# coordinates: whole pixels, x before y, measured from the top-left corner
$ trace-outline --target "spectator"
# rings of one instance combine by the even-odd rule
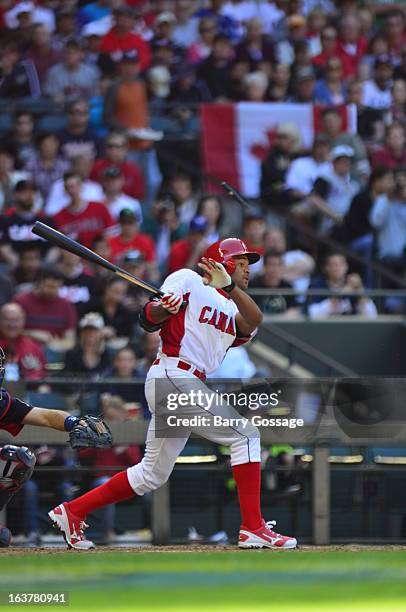
[[[310,55],[313,58],[322,52],[321,39],[321,34],[326,26],[327,20],[327,14],[322,9],[317,7],[310,12],[307,17],[307,26],[308,30],[306,38],[307,38]]]
[[[169,196],[164,196],[155,202],[148,217],[144,218],[143,228],[146,233],[151,237],[156,245],[156,258],[161,275],[166,274],[168,262],[168,255],[171,243],[183,237],[187,232],[187,225],[181,223],[177,215],[175,203]]]
[[[336,56],[337,50],[337,43],[338,35],[336,29],[330,25],[326,25],[320,33],[321,52],[312,58],[312,62],[317,72],[319,78],[323,76],[328,60]],[[344,71],[343,71],[346,77],[350,74],[351,68],[346,58],[342,59]]]
[[[194,0],[176,0],[174,10],[176,21],[172,35],[172,41],[180,47],[185,48],[189,47],[198,37],[198,28],[199,22],[197,18],[193,16],[194,8]]]
[[[117,60],[121,56],[126,53],[135,53],[139,58],[139,64],[141,72],[149,68],[151,61],[151,53],[148,43],[141,38],[138,34],[134,33],[135,22],[137,17],[135,10],[131,7],[123,5],[113,9],[114,21],[114,25],[101,41],[100,50],[101,53],[99,65],[103,72],[114,74]]]
[[[304,67],[297,70],[292,79],[293,96],[291,98],[291,102],[302,103],[313,103],[316,93],[316,82],[314,72],[312,66]]]
[[[205,18],[210,18],[216,20],[218,32],[234,43],[238,42],[240,39],[242,34],[242,30],[237,21],[225,14],[223,14],[223,10],[224,0],[210,0],[207,8],[201,9],[195,13],[195,16],[200,19]]]
[[[252,72],[246,75],[243,80],[244,93],[243,95],[245,100],[249,102],[264,102],[267,98],[269,83],[267,76],[261,71],[255,71],[257,72]]]
[[[274,102],[279,102],[287,100],[290,78],[290,67],[285,64],[277,63],[274,68],[271,85],[269,93],[269,99]]]
[[[111,369],[106,372],[106,376],[122,379],[119,384],[112,384],[109,388],[108,392],[109,398],[116,398],[122,401],[127,414],[127,418],[134,418],[134,412],[137,417],[142,416],[142,407],[141,402],[146,400],[143,396],[143,389],[133,383],[132,379],[139,377],[138,368],[138,359],[132,347],[128,345],[117,351]],[[123,384],[126,379],[129,384]],[[102,400],[106,399],[103,396]]]
[[[277,128],[274,143],[261,167],[261,179],[260,188],[261,196],[266,204],[270,205],[274,208],[278,207],[281,208],[285,203],[283,196],[283,188],[287,171],[292,161],[299,151],[301,144],[300,134],[296,126],[292,123],[282,123]]]
[[[392,124],[395,122],[400,123],[405,129],[406,125],[406,81],[403,79],[396,79],[393,83],[391,89],[392,105],[387,117],[387,123]]]
[[[336,55],[342,60],[345,77],[354,76],[356,75],[359,63],[367,51],[368,44],[366,38],[361,35],[361,30],[359,17],[353,13],[348,13],[341,17],[339,29],[339,38],[337,42]]]
[[[331,316],[352,315],[360,315],[366,318],[372,319],[377,317],[377,311],[374,302],[369,298],[363,295],[359,297],[350,294],[356,292],[362,292],[363,288],[361,279],[358,274],[348,274],[348,266],[346,258],[342,255],[338,253],[331,253],[326,257],[323,269],[323,275],[315,279],[311,284],[310,289],[327,289],[336,295],[330,296],[313,296],[308,307],[308,314],[311,319],[316,319],[327,318]]]
[[[79,40],[73,38],[67,42],[64,50],[62,62],[56,64],[49,70],[47,80],[44,87],[44,93],[55,101],[60,103],[64,103],[78,98],[87,99],[93,95],[98,86],[99,78],[99,72],[97,68],[83,63],[83,56],[82,45]]]
[[[39,23],[44,24],[48,27],[50,31],[54,31],[55,27],[55,19],[53,11],[50,9],[39,6],[34,6],[34,3],[29,1],[22,1],[14,3],[6,3],[7,7],[11,4],[15,5],[4,13],[4,20],[5,24],[8,29],[15,30],[19,28],[22,20],[26,21],[30,27],[34,23]]]
[[[52,185],[62,177],[69,167],[69,163],[58,154],[59,148],[59,142],[58,138],[54,133],[48,132],[44,132],[38,135],[36,142],[37,146],[35,154],[26,163],[24,168],[39,191],[42,197],[44,202],[46,202],[51,190]]]
[[[117,261],[121,257],[127,252],[135,249],[140,251],[143,255],[152,274],[155,264],[155,260],[156,256],[154,243],[150,236],[140,232],[140,224],[141,220],[138,214],[129,209],[123,209],[119,215],[120,233],[109,238],[110,255],[113,261]]]
[[[15,283],[15,292],[16,294],[28,292],[33,290],[35,284],[38,282],[41,270],[42,263],[41,252],[41,248],[36,242],[32,241],[33,242],[27,242],[23,248],[18,252],[18,262],[12,273],[12,276]]]
[[[67,375],[78,374],[93,379],[99,378],[104,371],[111,366],[113,358],[112,351],[105,346],[104,333],[104,320],[100,314],[89,312],[79,321],[79,339],[75,346],[66,353],[64,364],[64,371]]]
[[[93,296],[86,308],[87,313],[97,313],[103,318],[104,322],[103,334],[106,339],[131,338],[133,328],[136,322],[133,315],[129,309],[124,305],[127,291],[128,283],[124,280],[113,276],[112,278],[108,279],[102,288],[100,298]]]
[[[91,172],[91,179],[100,183],[104,172],[107,168],[112,166],[120,168],[124,179],[123,192],[132,198],[139,200],[143,198],[144,192],[144,180],[140,169],[133,163],[126,160],[128,149],[128,140],[124,134],[114,132],[109,134],[106,140],[105,151],[105,156],[96,160]]]
[[[265,34],[270,36],[274,39],[278,38],[280,41],[281,31],[281,24],[286,17],[286,4],[285,0],[266,0],[258,4],[257,9],[257,13],[262,22]]]
[[[172,12],[168,11],[164,11],[158,14],[154,22],[154,35],[152,43],[154,45],[163,46],[168,45],[172,45],[176,53],[182,53],[182,51],[173,41],[173,33],[176,22],[176,17]]]
[[[387,167],[376,167],[372,172],[366,187],[353,197],[349,211],[344,217],[343,224],[336,236],[340,241],[349,243],[351,249],[363,256],[370,261],[372,261],[374,236],[373,235],[373,228],[370,223],[369,216],[372,208],[376,200],[385,194],[388,198],[392,194],[394,183],[394,179],[392,171]],[[368,285],[372,286],[372,275],[369,269],[365,278]]]
[[[6,147],[12,143],[13,150],[15,155],[16,164],[19,169],[23,167],[25,163],[35,155],[34,134],[34,118],[32,112],[25,110],[16,111],[13,130],[5,134],[1,139]]]
[[[374,67],[377,57],[382,56],[388,56],[389,48],[386,39],[382,33],[378,33],[369,40],[369,45],[368,52],[362,59],[358,69],[358,77],[363,81],[370,79],[373,75]]]
[[[331,153],[332,165],[319,176],[314,185],[312,193],[308,201],[312,204],[313,208],[322,214],[320,229],[321,234],[327,234],[331,232],[336,224],[341,224],[350,207],[352,199],[359,190],[359,185],[351,177],[351,167],[353,155],[353,151],[351,147],[345,145],[341,145],[334,148]]]
[[[364,106],[379,110],[383,109],[386,110],[390,108],[392,104],[391,86],[393,74],[393,66],[389,55],[383,55],[376,58],[374,66],[374,70],[373,79],[365,81],[363,84],[363,93],[362,102]]]
[[[207,240],[208,244],[212,244],[221,238],[221,227],[223,219],[223,204],[220,197],[212,195],[205,195],[201,197],[197,210],[197,216],[203,216],[208,221],[207,236]]]
[[[319,104],[332,105],[337,105],[344,104],[346,100],[346,89],[343,82],[343,69],[341,60],[337,57],[333,57],[328,59],[326,66],[326,74],[325,78],[318,81],[314,92],[314,101]]]
[[[202,216],[194,216],[190,223],[188,234],[183,238],[174,242],[171,246],[169,253],[168,274],[183,268],[194,268],[202,255],[209,245],[207,238],[208,222],[206,218]]]
[[[315,260],[307,253],[299,249],[287,250],[286,245],[286,239],[282,230],[278,227],[272,226],[265,232],[264,242],[265,252],[272,251],[279,253],[282,257],[283,271],[283,279],[292,285],[296,290],[305,291],[308,287],[310,283],[310,276],[313,272],[315,267]],[[301,296],[297,296],[298,303],[301,303],[303,300]]]
[[[182,172],[177,172],[170,177],[168,188],[176,203],[177,214],[181,222],[186,224],[190,223],[191,219],[195,216],[198,204],[196,194],[194,193],[192,180],[189,174]]]
[[[253,212],[246,215],[243,222],[243,229],[242,238],[247,246],[248,250],[252,250],[262,255],[264,254],[264,238],[266,227],[266,222],[264,218],[260,213]],[[256,269],[251,267],[251,270]]]
[[[40,85],[37,72],[32,61],[28,59],[21,59],[21,53],[18,45],[14,42],[5,43],[0,53],[0,98],[4,98],[13,99],[17,98],[30,97],[34,99],[40,97]]]
[[[99,289],[111,275],[110,271],[96,264],[89,262],[85,263],[84,271],[94,278],[97,288]],[[94,238],[91,248],[95,253],[108,260],[111,260],[111,254],[108,239],[103,233]]]
[[[127,252],[119,261],[119,265],[127,272],[138,278],[149,281],[152,280],[149,276],[145,259],[141,251],[135,249]],[[150,294],[134,284],[130,283],[127,289],[125,304],[131,311],[133,315],[137,315],[145,304],[150,299]],[[134,333],[136,334],[137,328]]]
[[[104,193],[104,201],[113,219],[118,220],[120,212],[125,209],[133,211],[142,222],[142,213],[139,201],[123,193],[124,179],[120,169],[113,166],[104,169],[102,180],[102,184]]]
[[[400,181],[398,176],[396,182],[396,190],[394,194],[388,193],[383,193],[375,199],[369,215],[369,220],[372,226],[377,232],[378,254],[379,260],[397,274],[403,275],[405,267],[406,229],[406,189],[404,185],[404,181]]]
[[[179,69],[176,77],[173,81],[171,87],[168,102],[176,104],[169,115],[179,122],[179,128],[187,134],[193,132],[199,132],[198,106],[202,103],[211,101],[211,96],[206,84],[202,81],[196,79],[196,69],[192,66],[186,65]]]
[[[266,62],[271,66],[275,60],[273,44],[264,36],[262,24],[260,19],[253,17],[246,23],[246,34],[242,41],[236,46],[236,58],[245,61],[249,62],[251,71],[257,70],[260,64]]]
[[[63,277],[63,284],[59,291],[59,296],[67,300],[76,307],[78,314],[83,313],[92,296],[96,293],[97,284],[93,276],[86,271],[80,257],[65,250],[61,250],[59,260],[57,263],[57,268]]]
[[[222,34],[218,34],[215,38],[211,54],[200,64],[197,70],[197,77],[205,82],[213,99],[217,101],[227,97],[229,82],[229,71],[233,55],[233,49],[229,39]]]
[[[209,57],[212,51],[216,35],[218,33],[216,21],[210,17],[207,17],[200,19],[198,29],[199,36],[194,39],[188,48],[187,53],[187,61],[191,64],[198,64]]]
[[[25,53],[25,58],[31,61],[34,65],[36,69],[40,83],[45,83],[47,78],[48,72],[52,66],[56,65],[61,59],[61,53],[52,47],[52,35],[50,30],[45,24],[37,23],[33,25],[32,36],[32,41],[30,46]]]
[[[14,300],[24,309],[26,316],[25,330],[29,336],[56,350],[66,350],[73,345],[75,337],[75,330],[77,318],[74,306],[67,300],[58,295],[63,283],[63,275],[55,269],[50,268],[42,270],[37,283],[33,290],[19,295]]]
[[[89,247],[96,236],[103,232],[112,228],[115,224],[113,219],[105,204],[100,202],[84,201],[82,195],[82,178],[77,172],[67,172],[64,176],[64,188],[70,199],[69,204],[54,216],[54,220],[55,224],[62,233],[70,236],[84,245]]]
[[[56,30],[52,39],[52,46],[57,52],[62,53],[68,41],[77,34],[77,24],[75,11],[69,5],[64,7],[61,7],[56,16]]]
[[[73,157],[68,171],[80,176],[81,182],[81,196],[84,201],[88,201],[103,202],[104,198],[103,190],[100,184],[89,179],[90,172],[94,162],[94,158],[88,154],[80,154]],[[71,198],[65,189],[64,174],[61,178],[56,180],[53,184],[46,202],[45,211],[50,215],[55,215],[68,206]]]
[[[28,243],[34,242],[41,245],[45,253],[48,247],[42,239],[32,233],[32,228],[34,224],[38,220],[52,225],[52,220],[41,213],[35,211],[35,186],[30,182],[26,180],[21,180],[16,185],[14,189],[14,207],[9,209],[6,214],[0,217],[0,253],[4,261],[14,267],[18,261],[18,251]]]
[[[31,338],[24,334],[25,318],[25,314],[21,306],[15,303],[5,303],[0,310],[0,345],[3,349],[7,358],[7,362],[5,380],[39,380],[45,377],[46,358],[41,345]]]
[[[310,156],[302,156],[294,159],[290,165],[286,175],[285,182],[286,195],[291,202],[297,202],[306,198],[312,191],[315,180],[318,176],[329,168],[329,148],[327,138],[321,134],[317,134],[314,139]]]
[[[277,46],[276,53],[278,62],[289,65],[293,64],[295,58],[294,55],[294,44],[305,39],[306,31],[306,18],[299,14],[292,14],[287,19],[288,32],[287,37],[280,41]]]
[[[13,151],[8,147],[4,146],[0,148],[0,211],[9,208],[13,203],[15,185],[20,181],[27,179],[27,173],[15,169],[15,160]]]
[[[405,25],[405,17],[403,12],[398,5],[394,5],[394,9],[385,16],[384,31],[389,47],[389,53],[396,64],[399,63],[406,42]]]
[[[85,155],[94,159],[100,155],[102,149],[100,139],[96,134],[89,126],[89,106],[86,100],[79,99],[69,102],[66,107],[67,119],[67,125],[59,134],[60,145],[62,154],[67,160],[71,160],[79,155]]]
[[[354,175],[360,178],[369,173],[369,163],[365,146],[359,135],[350,133],[343,130],[343,118],[339,109],[332,107],[327,107],[322,113],[322,133],[326,136],[331,150],[337,146],[343,145],[350,146],[353,150],[353,169]]]
[[[385,146],[377,150],[372,156],[371,162],[373,169],[382,166],[392,170],[401,170],[405,168],[406,162],[406,140],[404,127],[396,122],[386,127]]]
[[[104,110],[104,119],[107,126],[113,130],[126,131],[130,139],[130,150],[128,154],[130,161],[139,164],[143,171],[146,182],[145,203],[148,207],[153,200],[161,182],[161,174],[159,169],[155,152],[150,141],[146,140],[142,132],[149,127],[149,121],[146,90],[145,83],[139,78],[140,62],[136,52],[128,52],[123,55],[119,64],[119,77],[113,82],[106,95]]]
[[[251,283],[251,288],[291,290],[293,289],[292,285],[283,280],[283,264],[281,254],[275,251],[268,251],[264,254],[263,263],[263,268],[260,274]],[[297,316],[300,312],[298,303],[294,295],[289,295],[277,294],[273,293],[264,296],[256,295],[255,300],[265,315],[273,314],[282,315],[289,317]]]

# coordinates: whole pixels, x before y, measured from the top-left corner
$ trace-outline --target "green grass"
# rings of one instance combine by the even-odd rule
[[[268,551],[180,552],[136,553],[124,552],[86,553],[32,554],[0,556],[0,591],[68,592],[70,600],[70,607],[46,606],[44,610],[171,610],[197,612],[203,611],[278,610],[285,612],[343,612],[361,611],[376,612],[395,612],[406,610],[406,557],[403,551],[273,552]],[[15,606],[0,606],[0,609],[17,609]]]

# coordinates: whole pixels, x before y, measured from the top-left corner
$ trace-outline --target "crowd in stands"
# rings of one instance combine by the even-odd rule
[[[378,314],[375,302],[361,293],[364,287],[373,287],[374,277],[368,266],[358,268],[338,250],[325,249],[321,258],[310,239],[292,239],[283,220],[288,213],[297,225],[336,241],[369,261],[378,260],[393,274],[384,287],[397,287],[393,277],[403,278],[405,267],[406,225],[406,12],[403,4],[377,0],[93,0],[47,0],[29,1],[4,0],[0,7],[0,155],[0,344],[25,379],[42,379],[51,350],[63,355],[65,371],[99,375],[117,370],[117,349],[127,350],[132,373],[144,374],[158,343],[157,335],[142,338],[135,317],[148,295],[119,279],[113,279],[104,271],[39,239],[30,230],[37,219],[53,226],[136,275],[157,284],[168,274],[184,266],[194,268],[208,244],[236,233],[261,254],[261,261],[253,267],[251,285],[265,313],[294,317],[304,313],[313,319],[352,314],[373,319]],[[290,123],[280,124],[261,166],[259,206],[243,217],[205,182],[159,155],[161,139],[176,134],[199,141],[199,104],[242,101],[315,103],[322,106],[321,125],[310,150],[303,149],[298,130]],[[345,131],[341,109],[344,104],[356,105],[358,126],[356,134]],[[384,312],[403,312],[403,300],[385,300]],[[308,287],[320,290],[306,299],[303,293]],[[335,295],[322,295],[323,288]]]

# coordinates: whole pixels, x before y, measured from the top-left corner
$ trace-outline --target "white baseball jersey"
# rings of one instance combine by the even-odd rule
[[[158,356],[176,357],[189,363],[205,373],[210,373],[216,370],[223,360],[228,349],[233,346],[238,346],[249,341],[254,334],[249,337],[237,337],[236,321],[235,320],[238,310],[236,305],[226,292],[203,284],[202,277],[194,271],[187,269],[181,269],[168,276],[162,286],[161,291],[166,292],[173,291],[181,294],[188,305],[163,323],[160,331],[161,341]]]

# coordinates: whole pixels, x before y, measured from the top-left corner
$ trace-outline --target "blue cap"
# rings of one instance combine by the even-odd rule
[[[207,219],[203,216],[202,215],[198,215],[198,216],[193,217],[190,223],[189,230],[192,232],[204,232],[206,231],[208,227],[208,223]]]

